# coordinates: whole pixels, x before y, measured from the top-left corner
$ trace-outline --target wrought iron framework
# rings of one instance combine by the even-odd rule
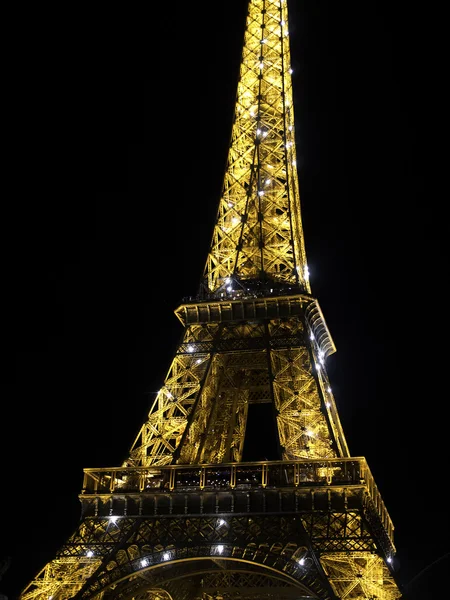
[[[326,370],[326,358],[336,350],[317,300],[311,296],[301,220],[296,157],[287,6],[286,0],[249,0],[249,5],[233,127],[226,172],[211,244],[197,298],[187,299],[175,312],[185,330],[163,385],[122,467],[86,470],[81,494],[82,516],[78,529],[22,593],[21,600],[109,599],[178,600],[293,598],[392,600],[401,596],[391,568],[394,554],[393,525],[364,458],[350,456]],[[269,405],[273,418],[278,460],[243,462],[250,417],[249,407],[256,404]]]

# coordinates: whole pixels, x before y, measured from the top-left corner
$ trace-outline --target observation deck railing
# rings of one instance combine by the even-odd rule
[[[303,460],[299,461],[271,461],[190,465],[175,465],[140,467],[92,468],[84,469],[84,482],[81,496],[128,495],[155,493],[191,492],[270,489],[281,489],[349,488],[354,487],[363,488],[368,494],[386,533],[393,544],[393,524],[364,457],[348,458]]]

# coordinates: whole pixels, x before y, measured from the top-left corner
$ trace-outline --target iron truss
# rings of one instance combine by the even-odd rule
[[[249,5],[231,141],[217,217],[198,295],[185,301],[175,312],[184,328],[183,337],[149,414],[132,444],[127,460],[118,468],[86,469],[81,496],[82,516],[78,529],[24,591],[20,600],[249,600],[253,599],[394,600],[401,595],[393,577],[393,525],[364,458],[350,456],[324,363],[335,348],[317,300],[311,296],[301,219],[297,170],[287,0],[249,0]],[[251,412],[249,406],[266,403],[271,411],[278,460],[242,463]]]
[[[373,482],[363,460],[350,460],[330,463],[314,462],[251,464],[240,463],[221,467],[211,464],[209,477],[205,467],[162,468],[138,471],[131,469],[125,470],[130,479],[128,493],[121,483],[125,478],[124,470],[86,470],[85,490],[82,496],[83,518],[78,529],[23,595],[23,600],[50,597],[61,599],[134,598],[145,592],[156,598],[159,589],[174,599],[206,597],[213,591],[216,572],[226,571],[227,585],[218,588],[225,598],[269,597],[276,592],[280,598],[311,597],[327,600],[335,597],[362,598],[361,590],[378,590],[379,597],[389,600],[399,597],[393,577],[387,566],[389,557],[395,552],[391,539],[387,513],[380,508],[381,499],[373,493]],[[222,484],[220,468],[226,469],[231,482],[228,486]],[[345,486],[335,486],[338,468],[347,482]],[[341,589],[356,589],[359,595],[341,596]],[[249,578],[241,569],[255,576],[251,588],[245,589]],[[152,480],[155,487],[150,491],[144,482]],[[270,486],[277,481],[285,480],[285,485]],[[162,481],[170,483],[166,489]]]
[[[256,403],[271,403],[276,414],[278,437],[283,459],[328,458],[348,455],[348,449],[325,368],[325,358],[335,350],[317,301],[304,295],[292,295],[268,299],[241,299],[225,304],[191,304],[180,308],[177,313],[180,319],[188,324],[164,383],[157,395],[148,417],[135,440],[126,464],[140,466],[199,463],[241,461],[242,457],[249,405]],[[235,313],[248,316],[242,320]]]

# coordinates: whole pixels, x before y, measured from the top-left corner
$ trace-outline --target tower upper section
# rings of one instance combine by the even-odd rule
[[[206,293],[217,295],[241,287],[248,290],[264,287],[294,288],[302,292],[310,293],[301,219],[296,157],[295,132],[287,6],[287,0],[249,0],[249,4],[231,140],[217,218],[204,272],[203,286]]]

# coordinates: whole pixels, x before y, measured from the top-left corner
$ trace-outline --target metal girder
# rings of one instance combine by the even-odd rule
[[[317,301],[311,295],[301,219],[297,170],[287,0],[249,0],[249,5],[230,146],[218,212],[198,296],[183,303],[175,312],[185,330],[167,374],[123,465],[110,469],[86,469],[82,495],[82,520],[77,530],[23,592],[20,600],[239,600],[304,597],[328,600],[396,599],[400,596],[388,564],[394,554],[393,526],[364,458],[350,458],[325,365],[326,358],[336,350]],[[271,404],[279,460],[242,464],[250,404]]]

